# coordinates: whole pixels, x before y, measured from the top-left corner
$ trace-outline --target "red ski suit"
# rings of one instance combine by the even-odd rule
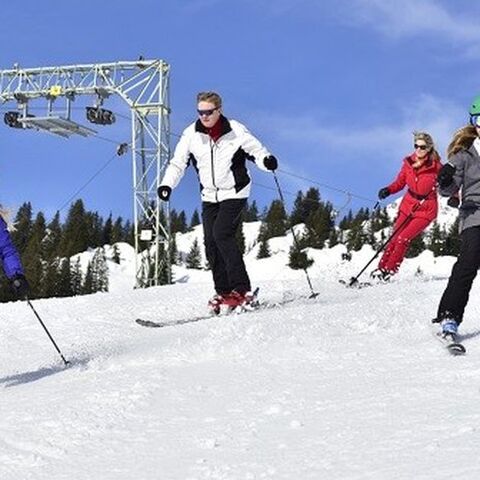
[[[400,203],[399,210],[393,229],[394,234],[389,242],[377,268],[393,273],[397,272],[403,260],[411,241],[423,231],[438,215],[438,204],[436,183],[437,175],[441,167],[440,161],[430,157],[418,168],[413,167],[416,158],[414,153],[404,159],[401,169],[396,178],[387,188],[391,194],[395,194],[407,186],[408,190]]]

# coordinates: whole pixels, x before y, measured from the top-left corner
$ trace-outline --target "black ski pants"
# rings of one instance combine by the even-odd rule
[[[447,286],[442,297],[438,308],[437,319],[451,318],[461,323],[463,319],[464,311],[468,301],[470,291],[480,265],[480,225],[463,230],[461,234],[461,241],[460,252],[456,262],[453,267]]]
[[[247,203],[247,199],[230,199],[218,203],[202,202],[202,216],[206,254],[209,263],[212,270],[215,290],[220,294],[227,293],[233,290],[243,293],[251,290],[250,281],[245,266],[242,254],[237,244],[235,236],[242,219],[242,211]]]

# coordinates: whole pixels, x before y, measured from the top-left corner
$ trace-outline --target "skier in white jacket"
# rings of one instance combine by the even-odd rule
[[[246,161],[253,161],[260,169],[274,171],[278,166],[277,159],[239,122],[228,119],[222,115],[222,99],[216,92],[202,92],[197,95],[197,111],[199,119],[184,130],[166,170],[158,191],[159,198],[164,201],[168,201],[172,191],[179,183],[188,165],[192,164],[197,172],[201,188],[202,216],[206,254],[212,271],[216,294],[209,302],[209,306],[217,313],[223,304],[233,307],[246,305],[252,300],[251,285],[242,256],[235,238],[236,231],[241,222],[241,215],[250,193],[251,181],[246,165]]]

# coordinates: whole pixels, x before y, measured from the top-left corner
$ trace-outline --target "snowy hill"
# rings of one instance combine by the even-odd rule
[[[427,276],[416,277],[408,267],[393,283],[360,290],[345,289],[335,279],[316,271],[313,280],[318,298],[297,300],[281,308],[158,329],[141,328],[133,320],[138,316],[169,321],[201,315],[211,286],[201,282],[64,299],[37,300],[33,303],[72,366],[66,369],[27,305],[22,302],[2,304],[0,330],[2,341],[1,358],[0,475],[1,480],[36,479],[117,480],[144,479],[332,479],[450,479],[453,475],[472,480],[480,475],[478,424],[480,341],[475,312],[480,306],[475,286],[463,328],[468,355],[452,358],[432,337],[429,325],[444,286],[449,265],[437,264]],[[271,267],[269,280],[258,280],[264,299],[273,300],[308,293],[304,279],[295,272],[277,274],[278,264],[257,269],[256,275]],[[347,268],[330,260],[331,270]]]
[[[291,236],[272,240],[273,257],[257,261],[254,242],[258,225],[246,225],[247,263],[254,284],[260,287],[260,299],[271,302],[294,299],[282,307],[155,329],[142,328],[133,321],[137,317],[168,322],[192,319],[205,313],[206,301],[212,292],[210,272],[184,270],[180,284],[134,291],[125,280],[132,266],[129,246],[121,247],[121,265],[110,265],[112,292],[62,299],[35,300],[33,304],[71,365],[66,369],[26,302],[2,304],[0,314],[0,390],[0,479],[5,480],[33,479],[118,480],[237,480],[249,479],[302,480],[387,479],[479,479],[478,446],[480,331],[476,316],[480,304],[476,282],[461,330],[468,355],[454,358],[432,337],[430,325],[454,260],[450,257],[434,258],[430,251],[406,261],[392,283],[359,290],[346,288],[337,281],[357,273],[373,254],[368,245],[354,255],[351,262],[341,261],[344,246],[308,252],[317,261],[309,270],[318,297],[311,299],[303,271],[293,271],[286,266]],[[201,232],[198,228],[177,242],[184,251]],[[80,260],[85,263],[92,252],[83,253]]]
[[[261,222],[245,223],[243,227],[246,247],[245,260],[249,272],[254,280],[265,280],[293,278],[301,278],[305,275],[303,271],[293,271],[288,267],[290,247],[294,244],[292,235],[289,230],[286,236],[269,239],[269,246],[272,256],[266,259],[257,260],[258,247],[257,238]],[[338,245],[330,249],[326,248],[321,250],[308,249],[308,257],[315,260],[314,265],[308,270],[323,278],[348,278],[360,271],[376,252],[366,244],[360,252],[352,252],[352,262],[341,262],[342,254],[347,252],[345,246]],[[440,270],[443,276],[448,276],[454,258],[442,257],[434,258],[431,252],[425,251],[417,258],[406,260],[402,266],[399,276],[409,275],[420,269],[425,275],[436,275]],[[203,228],[199,225],[190,232],[183,234],[177,234],[177,248],[184,259],[188,253],[196,239],[202,251],[202,260],[205,265],[205,256],[203,248]],[[184,267],[174,266],[173,271],[175,281],[180,283],[191,282],[209,282],[211,276],[210,272],[188,269]],[[441,198],[437,223],[442,227],[449,228],[454,224],[458,211],[447,206],[447,199]],[[387,212],[391,220],[395,219],[401,198],[387,205]],[[297,236],[301,234],[303,230],[302,224],[294,227]],[[377,266],[378,261],[372,263],[366,272],[365,276]],[[431,231],[432,223],[426,231]],[[392,231],[388,229],[387,235]]]

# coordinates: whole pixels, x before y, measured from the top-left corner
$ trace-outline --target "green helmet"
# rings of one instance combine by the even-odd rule
[[[480,115],[480,96],[476,96],[473,101],[470,107],[469,112],[470,115]]]

